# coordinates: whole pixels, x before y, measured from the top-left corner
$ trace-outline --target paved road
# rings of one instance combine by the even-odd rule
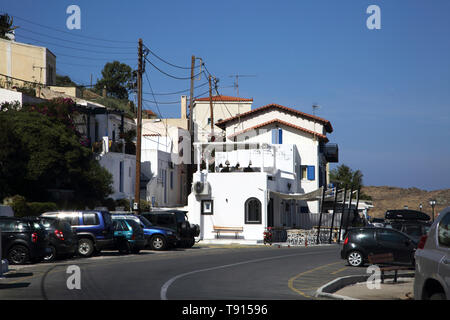
[[[190,249],[162,252],[144,251],[138,255],[120,256],[116,253],[106,252],[100,256],[87,259],[75,259],[49,264],[28,265],[18,268],[5,279],[0,280],[0,299],[101,299],[202,300],[233,299],[278,300],[313,299],[313,294],[318,287],[335,278],[343,275],[364,273],[366,269],[347,267],[345,261],[339,259],[339,247],[334,245],[317,247],[265,247],[261,246],[247,247],[217,247],[196,246]],[[81,289],[68,290],[66,281],[70,275],[66,273],[69,265],[78,265],[81,271]]]

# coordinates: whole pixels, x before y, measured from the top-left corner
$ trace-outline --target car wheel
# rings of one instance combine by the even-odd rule
[[[52,245],[49,246],[49,247],[51,251],[50,253],[46,254],[43,258],[44,261],[47,262],[51,262],[55,260],[56,258],[56,248]]]
[[[159,235],[156,235],[151,238],[150,245],[151,249],[154,250],[161,251],[166,249],[167,245],[166,240],[163,236]]]
[[[436,293],[432,295],[431,295],[429,299],[430,300],[446,300],[445,294],[443,293]]]
[[[78,247],[77,251],[80,256],[84,257],[88,257],[92,256],[94,252],[94,248],[93,241],[89,239],[85,238],[81,238],[78,243]]]
[[[354,267],[359,267],[363,265],[363,258],[362,254],[358,251],[352,251],[348,254],[347,258],[348,264]]]
[[[124,254],[128,254],[130,251],[130,246],[129,242],[125,239],[123,239],[119,244],[119,253]]]
[[[9,250],[7,258],[10,263],[13,264],[24,264],[29,261],[30,256],[29,255],[29,250],[27,247],[20,245],[15,245]]]
[[[190,248],[194,246],[195,244],[195,239],[196,238],[192,237],[189,242],[188,247]]]

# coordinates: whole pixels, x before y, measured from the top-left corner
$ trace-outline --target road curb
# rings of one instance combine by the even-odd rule
[[[337,300],[360,300],[360,299],[334,294],[336,292],[344,287],[358,283],[367,281],[370,275],[356,275],[354,276],[348,276],[337,278],[333,281],[329,282],[318,289],[314,295],[315,297],[319,297],[332,299]],[[414,277],[414,273],[408,273],[404,274],[399,274],[397,278],[404,277]],[[393,279],[395,275],[385,275],[384,279]]]

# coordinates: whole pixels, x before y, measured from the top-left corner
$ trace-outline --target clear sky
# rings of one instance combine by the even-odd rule
[[[239,96],[254,98],[254,108],[273,102],[310,113],[314,103],[320,106],[316,114],[331,121],[335,131],[328,138],[339,145],[340,162],[363,172],[365,185],[387,185],[431,190],[450,187],[450,0],[347,1],[323,0],[269,1],[264,0],[252,1],[233,0],[221,1],[64,1],[32,1],[16,0],[0,3],[0,10],[16,16],[15,24],[21,27],[16,32],[18,41],[46,46],[57,55],[57,72],[69,76],[78,83],[89,84],[92,73],[95,83],[105,62],[116,59],[136,68],[138,38],[161,57],[177,65],[189,66],[191,55],[203,58],[209,71],[220,79],[219,90],[221,94],[236,95],[231,74],[257,75],[239,79]],[[149,79],[156,94],[188,89],[190,81],[167,78],[147,64]],[[81,30],[70,30],[66,28],[67,6],[77,4],[81,10]],[[374,4],[381,8],[381,30],[369,30],[366,25],[368,6]],[[189,77],[188,70],[173,68],[149,56],[161,69],[179,77]],[[179,104],[159,104],[163,117],[179,116]],[[159,102],[179,102],[179,95],[157,96]],[[194,94],[202,94],[208,87],[201,87]],[[146,102],[146,107],[156,111],[155,105]],[[150,92],[145,80],[144,92]],[[195,84],[204,83],[204,77]],[[36,23],[53,28],[44,28]]]

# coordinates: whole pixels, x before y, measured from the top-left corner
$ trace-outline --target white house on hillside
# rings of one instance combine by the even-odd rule
[[[194,176],[193,192],[189,195],[189,219],[201,226],[201,239],[215,241],[220,228],[232,228],[243,231],[231,235],[234,241],[257,242],[262,242],[264,230],[268,227],[290,228],[301,226],[302,214],[319,212],[319,202],[314,198],[309,201],[299,200],[301,195],[317,191],[321,186],[327,186],[328,162],[337,162],[337,145],[328,146],[326,134],[334,131],[328,120],[275,104],[270,104],[217,122],[216,126],[223,130],[226,136],[225,142],[195,144],[199,156],[204,162],[198,165],[198,169]],[[220,238],[225,238],[227,234],[220,234]]]

